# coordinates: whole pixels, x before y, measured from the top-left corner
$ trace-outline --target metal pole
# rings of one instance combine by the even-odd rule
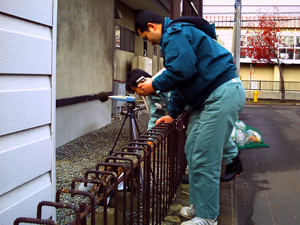
[[[252,64],[250,64],[250,76],[249,89],[249,102],[250,100],[250,96],[251,84],[252,70]]]
[[[235,13],[236,26],[235,41],[235,49],[234,56],[235,58],[236,72],[239,78],[240,76],[240,49],[241,31],[241,0],[236,0],[235,5],[236,10]]]

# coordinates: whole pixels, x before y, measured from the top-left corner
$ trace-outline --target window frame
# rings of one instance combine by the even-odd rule
[[[119,25],[115,25],[115,49],[116,49],[129,52],[134,52],[135,50],[135,32],[131,30]]]
[[[288,37],[288,38],[285,39],[289,39],[290,36],[294,40],[292,41],[293,43],[291,46],[291,41],[287,41],[289,42],[284,44],[286,45],[290,44],[290,46],[282,46],[284,45],[278,46],[278,54],[286,54],[284,55],[280,55],[280,58],[286,62],[289,61],[293,60],[296,61],[300,60],[300,33],[283,33],[279,36],[284,37]],[[252,35],[246,33],[241,35],[241,44],[240,49],[241,55],[240,53],[240,58],[244,60],[248,60],[252,59],[248,57],[246,52],[244,57],[242,54],[243,51],[247,51],[246,50],[242,50],[246,47],[251,47],[251,45],[249,45],[248,36]]]

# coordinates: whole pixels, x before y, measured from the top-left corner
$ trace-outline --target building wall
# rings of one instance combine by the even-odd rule
[[[270,81],[274,81],[274,65],[256,66],[253,65],[252,68],[252,75],[251,80],[259,80]],[[250,64],[242,63],[240,69],[240,73],[242,80],[250,80]]]
[[[0,224],[3,225],[12,224],[17,217],[36,217],[36,205],[43,200],[49,201],[54,200],[52,193],[55,188],[55,170],[52,172],[54,153],[53,142],[55,138],[53,131],[54,126],[53,121],[55,116],[53,96],[55,97],[55,62],[54,58],[56,37],[55,32],[55,22],[56,0],[33,1],[17,0],[2,0],[0,6],[0,116],[1,120],[0,131]],[[44,208],[43,213],[43,218],[48,218],[52,215],[50,208]]]
[[[95,96],[101,92],[112,92],[113,74],[113,66],[114,44],[113,40],[114,34],[114,1],[108,0],[76,0],[70,1],[58,0],[58,18],[57,27],[58,31],[57,40],[57,101],[75,99],[81,96]],[[72,140],[89,132],[100,128],[111,122],[111,114],[109,113],[111,106],[111,102],[105,103],[100,103],[97,99],[93,98],[88,104],[84,101],[73,104],[69,104],[57,108],[57,116],[56,131],[57,135],[56,144],[56,148]]]
[[[130,71],[132,70],[132,59],[135,55],[135,53],[116,49],[115,52],[115,58],[114,56],[115,64],[115,69],[114,78],[115,80],[124,81],[126,80],[126,74]],[[135,11],[131,9],[127,6],[120,2],[120,1],[116,0],[115,3],[115,7],[121,12],[122,16],[122,18],[115,19],[115,25],[118,25],[128,29],[134,32],[135,32],[134,22],[135,18]],[[135,51],[138,47],[142,48],[142,46],[136,46],[135,44]],[[136,37],[135,35],[135,41],[137,38]],[[140,56],[142,54],[142,50],[141,52]]]
[[[300,65],[282,65],[282,71],[285,81],[296,81],[300,82]]]
[[[232,49],[233,43],[233,32],[234,32],[233,28],[227,27],[223,27],[225,28],[220,28],[216,29],[217,37],[217,42],[224,47],[229,51],[231,52],[234,50]]]
[[[124,81],[126,80],[126,74],[130,71],[132,70],[132,60],[134,56],[134,53],[125,51],[117,50],[115,52],[115,61],[116,65],[114,77],[115,80]]]
[[[57,99],[67,98],[98,93],[101,91],[112,91],[112,82],[111,78],[112,72],[112,61],[113,53],[112,49],[113,23],[113,1],[109,0],[84,0],[86,1],[76,0],[70,1],[58,0],[58,15],[57,56]]]
[[[102,103],[98,100],[94,100],[77,104],[73,104],[68,106],[58,107],[56,110],[56,123],[59,130],[57,133],[57,147],[72,140],[77,137],[82,136],[82,135],[98,129],[106,125],[108,123],[105,121],[111,121],[111,100]]]
[[[123,17],[119,19],[115,19],[115,24],[118,25],[125,27],[130,30],[135,31],[134,20],[135,20],[136,12],[132,9],[125,5],[121,2],[119,0],[115,0],[115,8],[116,8],[121,12],[122,16]]]
[[[136,36],[135,41],[135,56],[143,56],[144,54],[143,52],[144,48],[144,40],[138,36]]]
[[[132,61],[133,57],[138,56],[145,56],[152,59],[152,75],[156,75],[154,74],[159,71],[157,64],[158,64],[157,60],[157,56],[154,55],[154,47],[147,41],[147,53],[144,52],[144,41],[140,36],[135,35],[135,49],[134,53],[119,50],[115,50],[115,63],[116,63],[114,79],[124,81],[126,80],[126,75],[132,68]],[[125,5],[120,1],[116,0],[115,3],[115,7],[120,11],[122,15],[122,19],[115,19],[115,24],[126,28],[135,32],[134,22],[137,12]],[[159,68],[162,69],[162,63]]]
[[[253,66],[251,79],[253,80],[272,81],[280,81],[280,79],[279,70],[277,65],[266,65],[264,66]],[[300,82],[300,71],[299,69],[300,65],[296,65],[292,64],[288,65],[282,64],[281,67],[282,69],[282,73],[285,81]],[[242,65],[241,63],[240,73],[243,80],[250,80],[250,63],[243,63]]]

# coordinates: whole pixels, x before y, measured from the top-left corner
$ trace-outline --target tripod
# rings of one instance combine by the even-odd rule
[[[127,101],[128,105],[127,104],[126,114],[124,120],[117,136],[113,146],[109,153],[110,155],[111,156],[113,152],[120,135],[125,123],[127,118],[129,117],[130,119],[129,123],[130,131],[130,142],[131,142],[135,139],[137,138],[137,131],[139,136],[140,134],[140,133],[135,117],[134,112],[135,106],[136,108],[136,104],[135,102],[131,102]],[[133,138],[134,136],[134,139]]]

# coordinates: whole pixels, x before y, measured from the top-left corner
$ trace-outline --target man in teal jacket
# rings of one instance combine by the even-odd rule
[[[163,117],[156,122],[172,123],[183,110],[186,104],[192,107],[193,111],[189,119],[188,128],[188,135],[185,147],[185,151],[189,168],[190,207],[183,207],[180,212],[182,216],[193,219],[181,224],[188,225],[217,224],[217,217],[219,213],[219,187],[222,158],[223,154],[229,154],[233,157],[227,159],[228,167],[220,179],[226,181],[237,175],[242,169],[242,165],[238,156],[238,151],[236,146],[232,148],[230,153],[225,151],[230,143],[229,139],[235,122],[245,103],[245,90],[235,71],[235,67],[231,53],[217,43],[214,25],[199,17],[181,17],[173,21],[151,11],[143,11],[138,14],[135,21],[136,31],[143,39],[148,41],[152,44],[159,44],[162,51],[166,70],[155,81],[150,78],[138,86],[146,93],[150,93],[156,90],[165,91],[171,91],[171,97],[169,105],[170,112],[168,116]]]

